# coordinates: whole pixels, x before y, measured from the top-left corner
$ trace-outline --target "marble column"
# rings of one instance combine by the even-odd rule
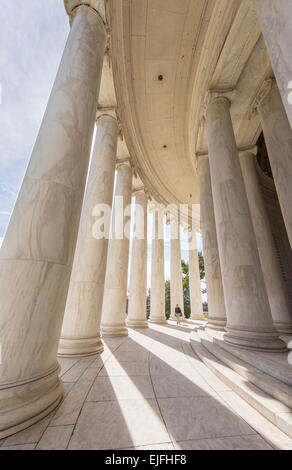
[[[196,238],[196,233],[194,230],[189,241],[189,287],[190,293],[191,315],[191,320],[204,320],[202,305],[201,285],[200,280],[199,260],[198,255],[197,245]]]
[[[255,156],[258,149],[248,150],[240,153],[240,162],[246,190],[250,213],[254,230],[267,293],[272,315],[274,325],[279,332],[288,334],[292,332],[292,324],[289,312],[289,307],[288,300],[283,281],[279,262],[276,255],[274,243],[270,226],[257,174]]]
[[[180,225],[176,221],[171,218],[170,223],[170,287],[171,307],[170,320],[176,320],[175,313],[175,308],[177,303],[181,309],[182,313],[181,321],[185,321],[184,310],[183,286],[182,281],[182,269],[181,258],[180,235]]]
[[[216,329],[223,330],[226,324],[226,314],[220,263],[213,203],[211,182],[209,160],[208,155],[197,156],[197,170],[200,200],[201,227],[204,253],[204,259],[208,304],[208,327]]]
[[[147,202],[148,198],[143,188],[135,193],[135,205],[134,232],[132,250],[130,281],[127,326],[129,327],[142,328],[147,328],[148,324],[146,316],[147,273]]]
[[[0,439],[27,427],[50,413],[62,399],[62,387],[58,376],[60,368],[56,359],[80,218],[94,126],[106,38],[105,26],[98,12],[91,8],[84,6],[75,10],[70,33],[43,120],[7,231],[0,255],[0,295],[1,301],[0,324],[0,342],[2,346],[2,363],[0,367]]]
[[[285,108],[291,128],[292,128],[292,62],[291,58],[292,42],[292,4],[291,0],[255,0],[258,17],[269,56],[281,95],[283,104]]]
[[[103,351],[103,347],[100,337],[100,327],[108,244],[108,233],[102,238],[94,234],[94,225],[96,221],[94,210],[100,205],[107,205],[110,212],[112,204],[117,145],[118,127],[116,118],[110,115],[104,114],[98,117],[95,142],[82,212],[70,283],[58,353],[62,356],[85,356],[99,353]],[[105,218],[110,214],[101,212],[100,215],[106,226]]]
[[[207,113],[207,133],[214,207],[216,225],[227,319],[226,333],[224,337],[224,341],[243,348],[268,351],[279,351],[285,349],[285,344],[278,338],[278,334],[274,328],[263,276],[245,189],[230,114],[230,100],[223,95],[211,98]]]
[[[270,79],[265,81],[255,102],[254,107],[259,113],[268,153],[269,159],[280,204],[282,213],[291,247],[292,247],[292,183],[292,133],[277,85],[273,79]]]
[[[150,306],[150,316],[149,321],[152,323],[166,323],[165,310],[165,284],[164,261],[164,238],[162,233],[159,229],[159,226],[163,227],[163,211],[158,207],[156,207],[153,213],[153,225],[152,248],[151,271],[151,283]]]
[[[117,175],[112,223],[112,237],[109,242],[105,283],[102,311],[101,331],[103,336],[124,336],[128,335],[128,331],[126,327],[126,311],[127,291],[128,273],[129,251],[129,244],[130,230],[128,230],[130,224],[131,214],[132,180],[132,170],[129,161],[119,162],[117,169]]]

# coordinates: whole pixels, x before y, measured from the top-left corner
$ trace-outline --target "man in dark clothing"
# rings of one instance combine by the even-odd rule
[[[181,309],[178,304],[176,304],[175,311],[175,316],[177,320],[177,325],[181,324],[180,323],[180,317],[182,316],[182,312]]]

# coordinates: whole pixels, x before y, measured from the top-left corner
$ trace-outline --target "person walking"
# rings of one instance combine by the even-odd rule
[[[177,325],[181,324],[180,323],[180,317],[182,317],[182,313],[181,309],[178,304],[176,304],[175,311],[175,316],[177,320]]]

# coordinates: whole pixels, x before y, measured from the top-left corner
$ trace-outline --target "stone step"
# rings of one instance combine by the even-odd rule
[[[219,350],[219,346],[212,344],[203,330],[199,329],[192,332],[190,338],[191,345],[194,351],[206,366],[235,392],[248,403],[292,439],[292,417],[291,408],[284,403],[278,400],[251,382],[254,372],[248,370],[250,366],[246,364],[237,362],[236,369],[241,371],[241,375],[228,364],[235,363],[238,359],[231,356],[227,358],[227,354],[224,350],[226,363],[222,360],[223,356]],[[208,349],[206,346],[208,341]],[[220,355],[220,359],[216,355]],[[256,371],[260,374],[262,372]]]
[[[244,363],[249,364],[254,368],[286,384],[290,387],[290,392],[291,394],[292,380],[292,367],[288,360],[288,352],[274,353],[255,351],[239,348],[237,348],[223,341],[224,332],[218,331],[208,328],[203,329],[211,340],[223,349],[244,362]]]
[[[220,360],[227,365],[244,378],[288,407],[292,409],[292,388],[288,385],[253,366],[247,363],[223,348],[222,347],[225,343],[217,337],[213,337],[213,333],[206,330],[200,330],[198,333],[202,343],[206,348]]]

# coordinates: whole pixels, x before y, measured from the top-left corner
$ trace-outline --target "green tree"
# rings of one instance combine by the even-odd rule
[[[169,319],[170,315],[170,282],[171,281],[167,280],[165,282],[165,310],[166,318]]]
[[[189,318],[191,313],[190,301],[189,280],[189,265],[186,261],[182,260],[182,276],[183,288],[184,308],[184,313],[186,318]]]
[[[147,291],[146,304],[146,314],[148,320],[150,316],[150,301],[151,291],[149,287]]]
[[[183,288],[184,306],[184,310],[186,318],[189,318],[191,313],[190,297],[189,282],[189,265],[187,261],[182,260],[182,278]],[[169,319],[170,315],[171,302],[170,301],[170,280],[165,280],[165,310],[166,318]],[[198,253],[199,263],[200,277],[201,281],[204,281],[205,277],[204,259],[202,253],[200,252]],[[206,288],[202,288],[202,293],[206,293]],[[204,301],[204,306],[206,303]]]

